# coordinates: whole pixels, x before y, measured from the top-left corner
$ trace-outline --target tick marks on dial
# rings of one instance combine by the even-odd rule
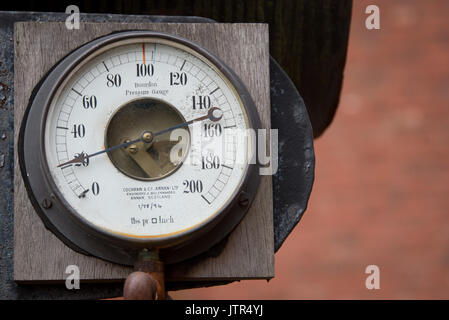
[[[220,89],[218,86],[217,88],[213,90],[213,91],[208,94],[211,95],[216,92],[216,91]]]
[[[104,66],[107,71],[108,73],[109,71],[109,70],[107,66],[103,60],[102,62]]]
[[[180,70],[181,72],[184,66],[185,66],[186,60],[184,60],[184,61],[181,67],[180,66]]]
[[[66,127],[57,126],[57,128],[67,130],[69,129]]]
[[[207,198],[203,196],[205,195],[201,195],[202,198],[210,205],[211,204],[207,199]]]
[[[82,96],[82,94],[73,88],[71,90],[73,91],[80,96]]]

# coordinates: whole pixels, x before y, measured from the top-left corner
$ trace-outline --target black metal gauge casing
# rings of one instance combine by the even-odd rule
[[[35,209],[47,228],[72,249],[85,254],[89,254],[118,264],[131,265],[135,263],[138,251],[144,248],[159,247],[161,259],[166,263],[175,263],[197,255],[207,250],[216,244],[232,231],[242,219],[249,208],[258,188],[260,178],[258,164],[249,163],[240,184],[220,212],[206,222],[184,233],[158,240],[132,238],[108,232],[92,224],[77,213],[69,204],[58,189],[50,173],[45,153],[44,137],[48,111],[57,91],[65,80],[79,64],[99,50],[116,42],[135,38],[162,39],[178,43],[189,48],[203,57],[220,71],[236,92],[245,110],[249,127],[256,130],[261,127],[257,111],[249,93],[242,82],[234,72],[214,55],[202,47],[188,40],[167,34],[149,31],[125,31],[111,34],[94,40],[74,50],[55,65],[34,89],[20,129],[18,145],[19,164],[28,194]]]

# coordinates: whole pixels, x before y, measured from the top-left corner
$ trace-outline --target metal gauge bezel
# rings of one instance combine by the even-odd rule
[[[239,186],[221,209],[209,220],[185,232],[160,239],[145,239],[129,237],[109,232],[92,224],[75,211],[67,202],[57,188],[51,175],[46,158],[44,137],[48,111],[56,93],[70,74],[87,59],[109,45],[126,40],[136,40],[136,38],[155,39],[176,43],[189,49],[219,71],[224,79],[236,93],[246,114],[249,128],[260,129],[260,122],[255,105],[248,91],[238,76],[217,57],[204,48],[186,39],[164,33],[149,31],[122,31],[98,38],[74,50],[56,64],[39,83],[33,92],[21,126],[18,149],[20,167],[27,191],[33,205],[46,227],[58,236],[62,241],[75,250],[120,264],[131,265],[135,262],[137,252],[143,248],[157,247],[161,249],[161,256],[165,263],[175,263],[197,255],[207,250],[221,240],[232,231],[245,215],[256,193],[260,178],[257,164],[249,163]],[[42,205],[45,198],[51,200],[51,207]],[[244,202],[238,200],[242,196],[249,200]],[[256,152],[257,142],[250,147]]]

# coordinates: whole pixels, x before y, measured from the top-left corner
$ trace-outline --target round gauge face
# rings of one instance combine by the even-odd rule
[[[56,90],[46,115],[43,140],[45,164],[59,194],[77,217],[92,226],[109,234],[136,239],[163,239],[192,232],[213,219],[223,211],[238,192],[247,171],[249,159],[253,145],[245,133],[250,125],[247,112],[234,86],[212,62],[198,52],[177,41],[155,37],[140,37],[113,42],[98,49],[78,63]]]

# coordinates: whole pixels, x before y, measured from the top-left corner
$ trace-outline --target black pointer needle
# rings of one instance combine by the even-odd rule
[[[57,167],[60,167],[76,163],[83,163],[88,159],[98,155],[131,145],[138,142],[143,140],[143,135],[149,131],[145,131],[139,138],[134,140],[111,147],[97,152],[89,155],[84,154],[86,153],[81,153],[73,159],[58,165]],[[208,119],[215,122],[221,120],[223,114],[221,113],[218,117],[214,115],[214,111],[220,111],[222,110],[216,107],[212,107],[206,115],[200,117],[171,127],[152,134],[153,137],[160,135],[173,130],[187,126],[195,122],[204,120]]]

